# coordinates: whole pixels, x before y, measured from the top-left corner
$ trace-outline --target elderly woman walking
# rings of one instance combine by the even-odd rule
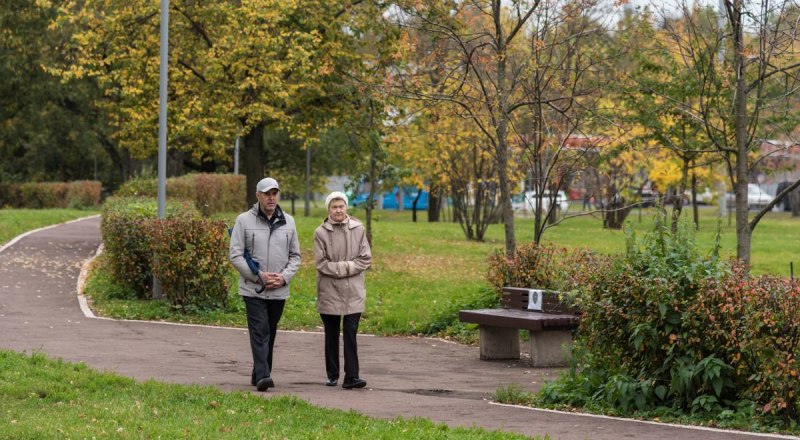
[[[362,223],[347,215],[348,199],[344,193],[333,192],[325,198],[329,215],[315,231],[314,238],[314,250],[317,273],[317,308],[323,322],[325,334],[325,361],[327,376],[326,386],[336,386],[340,375],[339,350],[339,340],[340,328],[343,327],[344,354],[344,370],[345,374],[342,387],[348,389],[365,387],[367,382],[359,377],[359,366],[356,337],[361,315],[364,311],[366,298],[365,272],[371,265],[371,250]]]

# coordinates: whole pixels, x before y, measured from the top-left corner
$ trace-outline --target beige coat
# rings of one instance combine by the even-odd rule
[[[365,309],[366,293],[365,272],[371,265],[371,250],[367,240],[364,226],[356,219],[350,217],[342,224],[332,224],[328,218],[314,232],[314,252],[317,271],[317,309],[320,314],[343,315],[362,313]]]

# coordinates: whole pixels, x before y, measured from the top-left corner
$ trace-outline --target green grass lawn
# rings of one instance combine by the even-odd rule
[[[50,359],[41,354],[26,355],[0,349],[0,406],[3,420],[0,437],[14,439],[73,438],[192,438],[215,439],[299,438],[351,439],[355,438],[384,439],[406,438],[443,439],[515,439],[528,438],[520,435],[476,428],[452,428],[423,419],[404,419],[384,420],[367,417],[356,412],[319,408],[293,396],[271,397],[249,392],[223,392],[213,387],[163,384],[152,381],[137,383],[132,379],[94,371],[82,364],[72,364]]]
[[[87,216],[98,214],[100,211],[92,210],[58,209],[0,209],[0,245],[27,231]]]

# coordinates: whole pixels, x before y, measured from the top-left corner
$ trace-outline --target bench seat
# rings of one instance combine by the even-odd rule
[[[530,330],[530,343],[531,364],[535,367],[553,367],[565,365],[564,345],[572,345],[572,331],[578,327],[580,317],[576,314],[552,314],[516,309],[480,309],[476,310],[460,310],[459,321],[479,324],[480,340],[480,359],[520,359],[519,329]]]
[[[475,323],[481,325],[522,329],[532,331],[555,330],[570,330],[578,327],[579,320],[579,316],[574,314],[553,314],[539,313],[525,310],[509,309],[478,309],[476,310],[461,310],[459,313],[459,320],[463,322]]]

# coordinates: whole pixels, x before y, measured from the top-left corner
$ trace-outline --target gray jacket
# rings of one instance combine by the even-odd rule
[[[271,230],[264,214],[259,215],[259,207],[257,202],[250,210],[240,214],[237,218],[231,234],[229,258],[232,263],[239,273],[239,292],[240,296],[256,297],[264,299],[285,299],[289,297],[289,283],[297,271],[300,265],[300,253],[298,237],[294,220],[290,215],[283,213],[286,223],[278,224]],[[244,258],[244,252],[245,248],[249,251],[254,261],[258,262],[262,272],[281,273],[287,284],[276,289],[267,289],[260,293],[255,293],[260,287],[258,276],[252,273]]]

